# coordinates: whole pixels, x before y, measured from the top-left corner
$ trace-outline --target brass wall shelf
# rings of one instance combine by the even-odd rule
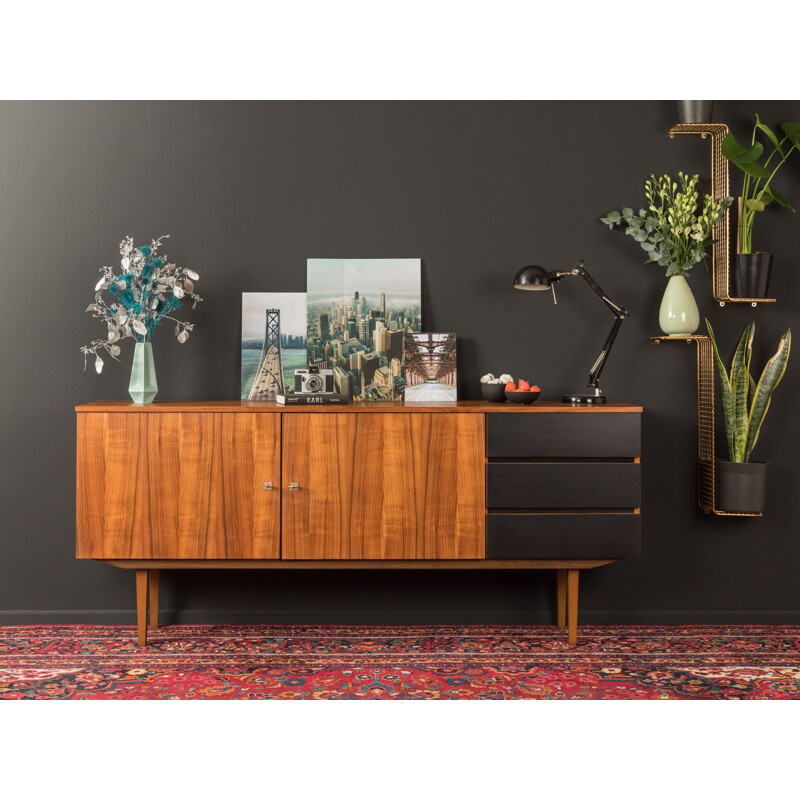
[[[715,421],[714,358],[710,337],[702,335],[689,336],[663,336],[651,337],[651,341],[657,343],[675,341],[697,345],[698,443],[698,503],[704,512],[722,516],[749,517],[762,517],[761,513],[755,514],[728,512],[717,509],[715,505],[716,498]]]
[[[713,226],[712,263],[712,283],[714,299],[723,307],[726,303],[750,303],[754,308],[760,303],[775,303],[775,298],[746,298],[730,297],[730,208]],[[730,195],[729,163],[722,154],[721,148],[722,142],[729,129],[725,123],[704,123],[702,124],[676,124],[665,132],[672,138],[679,134],[690,134],[699,135],[704,139],[711,136],[711,192],[715,199],[720,199]]]

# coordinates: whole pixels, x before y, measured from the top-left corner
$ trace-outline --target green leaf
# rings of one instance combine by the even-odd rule
[[[769,195],[770,199],[787,208],[795,212],[795,209],[786,198],[781,195],[772,187],[767,187],[762,196]]]
[[[755,324],[752,323],[746,326],[741,336],[734,355],[731,368],[731,379],[742,365],[746,365],[749,370],[749,363],[752,351],[752,344],[755,332]]]
[[[651,252],[656,249],[656,245],[648,241],[642,241],[641,244],[641,248],[647,252]]]
[[[750,210],[761,212],[765,210],[765,204],[762,200],[754,199],[748,199],[745,203],[746,207]]]
[[[734,456],[732,460],[737,463],[744,462],[745,447],[747,439],[748,415],[747,401],[748,385],[748,376],[746,368],[742,364],[735,373],[732,383]]]
[[[771,173],[768,169],[757,163],[738,162],[738,160],[733,162],[743,171],[750,176],[757,178],[770,178]]]
[[[633,216],[633,212],[631,208],[623,207],[622,211],[622,215],[625,220],[630,221]]]
[[[734,461],[741,463],[744,459],[744,453],[748,432],[748,398],[750,378],[750,364],[752,353],[752,344],[755,332],[755,323],[751,323],[745,327],[733,357],[731,368],[731,387],[734,405],[733,427],[734,449]]]
[[[769,126],[761,122],[759,115],[756,112],[756,129],[762,130],[770,140],[782,158],[784,154],[778,139],[776,135]]]
[[[636,242],[642,243],[646,241],[648,237],[647,232],[639,228],[634,229],[633,237]]]
[[[772,393],[779,384],[785,372],[791,350],[791,332],[789,328],[781,339],[777,351],[768,362],[764,369],[756,387],[748,421],[748,434],[743,455],[743,461],[749,461],[753,449],[758,440],[760,430],[769,407]]]
[[[745,163],[751,163],[757,160],[763,153],[763,146],[760,142],[756,141],[752,146],[732,160],[738,165]]]
[[[800,122],[785,122],[780,126],[786,135],[787,135],[794,146],[800,149]]]
[[[723,156],[732,161],[747,150],[738,142],[730,131],[724,138],[721,144],[721,149]]]
[[[706,324],[713,349],[715,362],[718,374],[721,390],[721,397],[728,449],[729,459],[734,460],[733,426],[731,416],[731,386],[725,366],[720,356],[715,338],[714,332],[710,322],[706,319]]]

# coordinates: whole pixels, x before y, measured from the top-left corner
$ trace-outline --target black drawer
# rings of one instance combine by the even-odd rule
[[[487,413],[487,457],[528,458],[635,458],[641,456],[640,413],[627,412],[623,413],[587,411],[574,411],[570,413],[507,414]]]
[[[516,558],[545,559],[575,558],[584,559],[622,558],[639,555],[641,546],[641,516],[637,514],[568,514],[489,514],[486,518],[486,557],[491,559]]]
[[[486,481],[487,509],[556,509],[635,508],[640,506],[640,463],[545,463],[535,464],[514,462],[508,463],[487,463]]]

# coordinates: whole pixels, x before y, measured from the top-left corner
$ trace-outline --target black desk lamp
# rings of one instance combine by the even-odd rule
[[[562,397],[563,403],[595,405],[607,403],[607,399],[599,387],[599,379],[622,323],[629,314],[625,309],[614,304],[605,294],[601,288],[585,269],[583,260],[579,260],[571,270],[549,272],[541,267],[533,265],[524,267],[518,271],[514,279],[514,288],[523,290],[536,291],[552,290],[554,303],[557,303],[555,292],[555,283],[567,276],[580,276],[585,280],[603,302],[609,307],[616,319],[599,356],[590,371],[588,386],[593,392],[589,394],[567,394]]]

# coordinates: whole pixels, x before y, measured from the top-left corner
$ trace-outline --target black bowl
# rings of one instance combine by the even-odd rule
[[[527,391],[517,392],[505,391],[505,396],[510,402],[520,404],[533,404],[538,398],[541,392]]]
[[[487,401],[500,403],[506,401],[505,392],[505,384],[481,384],[482,397]]]

